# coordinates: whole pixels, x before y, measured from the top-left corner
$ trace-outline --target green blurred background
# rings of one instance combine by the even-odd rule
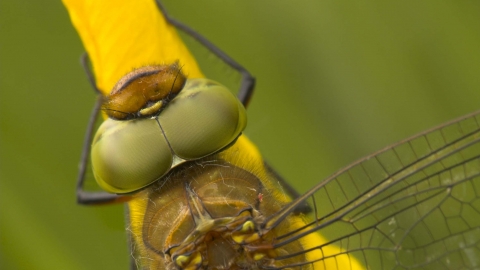
[[[343,0],[309,1],[238,1],[174,1],[164,1],[173,15],[197,29],[250,70],[259,80],[249,111],[249,124],[246,132],[272,164],[302,192],[345,165],[382,147],[433,126],[480,108],[480,2],[448,0],[396,1],[347,1]],[[75,204],[75,180],[85,127],[95,97],[86,80],[78,59],[84,49],[60,1],[25,1],[3,0],[0,6],[0,269],[128,269],[128,257],[122,206],[106,207],[82,207]],[[202,48],[187,38],[210,77],[230,85],[238,84],[239,76]]]

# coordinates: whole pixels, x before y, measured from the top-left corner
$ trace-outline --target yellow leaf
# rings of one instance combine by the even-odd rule
[[[111,89],[120,78],[134,68],[155,64],[170,64],[178,60],[183,71],[189,77],[194,78],[203,77],[194,59],[177,34],[175,28],[167,23],[153,0],[138,0],[134,1],[124,0],[107,1],[89,0],[62,0],[69,12],[71,19],[81,38],[92,62],[98,88],[105,94],[109,93]]]

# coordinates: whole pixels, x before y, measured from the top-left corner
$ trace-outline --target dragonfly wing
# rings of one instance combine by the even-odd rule
[[[308,201],[313,209],[313,221],[298,229],[278,236],[274,247],[280,248],[300,239],[306,239],[313,233],[319,233],[328,239],[323,243],[309,243],[310,250],[301,253],[316,252],[322,256],[305,256],[301,254],[288,254],[276,260],[291,259],[296,256],[309,259],[300,262],[295,266],[312,265],[326,265],[327,261],[346,255],[356,259],[368,269],[472,269],[480,266],[480,126],[480,112],[476,112],[391,146],[364,158],[341,170],[318,184],[308,192],[265,221],[264,228],[269,230],[289,221],[287,216],[291,215],[296,206]],[[334,253],[328,251],[333,244],[339,247]]]
[[[278,183],[288,196],[294,199],[295,199],[301,196],[301,194],[297,192],[295,188],[289,184],[289,182],[284,179],[277,171],[270,166],[268,162],[264,162],[264,165],[268,173],[272,175],[272,177],[278,181]],[[312,209],[309,204],[305,202],[305,203],[297,205],[296,209],[294,209],[295,214],[296,213],[304,213],[306,214],[312,211]]]

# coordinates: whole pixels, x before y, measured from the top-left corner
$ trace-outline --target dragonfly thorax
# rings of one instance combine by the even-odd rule
[[[261,248],[250,248],[250,246],[255,247],[261,247],[263,240],[256,225],[262,218],[261,214],[257,211],[252,209],[246,209],[240,212],[238,216],[213,219],[210,217],[206,217],[199,221],[197,226],[181,245],[173,248],[169,250],[171,263],[169,263],[171,269],[182,269],[186,270],[197,269],[252,269],[252,266],[259,265],[268,265],[275,253],[269,244],[264,244],[271,249]]]
[[[146,214],[142,217],[135,217],[143,221],[140,232],[133,231],[136,240],[134,250],[141,252],[135,257],[140,258],[139,265],[146,265],[144,269],[180,269],[184,270],[199,269],[263,269],[279,267],[292,261],[277,261],[276,257],[291,253],[301,253],[303,249],[302,245],[296,242],[281,248],[274,247],[277,235],[283,233],[284,228],[278,227],[266,229],[264,227],[267,217],[278,211],[286,203],[280,203],[272,192],[264,186],[265,182],[271,180],[268,175],[260,176],[237,166],[221,158],[226,157],[234,158],[239,155],[235,145],[225,151],[185,165],[168,175],[164,179],[135,195],[135,199],[129,203],[135,213],[141,212]],[[146,203],[145,209],[140,210],[136,208]]]

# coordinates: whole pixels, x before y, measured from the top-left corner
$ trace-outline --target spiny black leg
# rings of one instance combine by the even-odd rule
[[[88,159],[90,152],[92,139],[93,137],[96,120],[99,115],[100,110],[103,100],[103,96],[96,86],[94,76],[89,68],[88,61],[88,57],[87,53],[84,53],[81,58],[81,63],[84,68],[91,86],[98,95],[97,100],[90,116],[84,140],[79,168],[76,191],[77,197],[77,202],[80,204],[90,205],[110,203],[119,201],[123,201],[125,196],[121,196],[104,192],[88,192],[84,190],[85,175],[89,159]]]
[[[168,13],[163,5],[159,0],[156,0],[157,5],[161,11],[168,22],[192,37],[222,60],[223,61],[241,74],[242,78],[241,85],[238,94],[239,99],[245,107],[247,107],[253,93],[255,84],[255,79],[249,72],[249,71],[239,64],[216,46],[203,36],[188,26],[181,22],[171,17]]]
[[[93,73],[89,67],[89,57],[87,53],[85,52],[84,52],[81,57],[80,62],[81,60],[81,64],[84,70],[88,80],[92,88],[94,89],[95,93],[101,96],[103,95],[101,91],[97,88],[95,77]]]
[[[265,167],[270,174],[275,178],[285,191],[290,197],[295,200],[301,196],[295,189],[291,184],[290,184],[277,172],[266,162],[264,162]],[[308,214],[308,213],[312,212],[312,210],[310,206],[309,206],[307,202],[303,202],[297,206],[293,212],[297,214],[300,213]]]

